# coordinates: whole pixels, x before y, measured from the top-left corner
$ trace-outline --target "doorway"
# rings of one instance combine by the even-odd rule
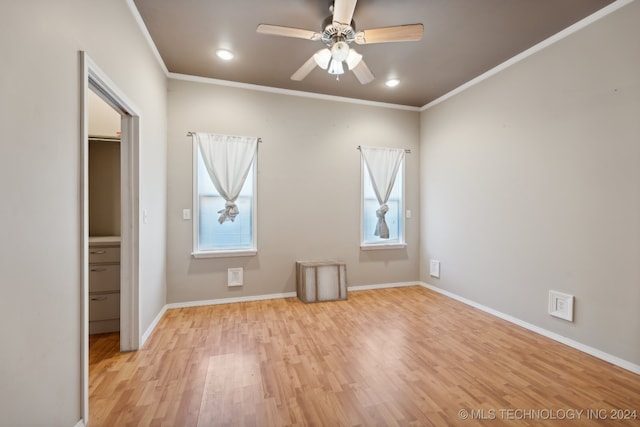
[[[98,335],[110,333],[119,342],[121,298],[120,293],[120,263],[121,219],[122,215],[121,204],[121,139],[120,141],[122,115],[95,93],[90,86],[88,93],[88,123],[89,128],[88,147],[88,182],[89,272],[89,311],[90,359],[96,359],[93,343]]]
[[[120,115],[120,140],[119,144],[120,176],[120,215],[119,219],[120,243],[119,265],[120,285],[119,299],[120,313],[120,351],[129,351],[138,350],[140,343],[139,318],[139,236],[139,173],[140,169],[139,148],[140,135],[138,110],[85,52],[80,52],[80,60],[82,68],[81,79],[81,170],[82,170],[80,187],[82,214],[81,219],[82,313],[81,342],[82,378],[82,415],[86,426],[89,420],[89,383],[88,372],[89,350],[89,219],[89,119],[88,102],[91,91]]]

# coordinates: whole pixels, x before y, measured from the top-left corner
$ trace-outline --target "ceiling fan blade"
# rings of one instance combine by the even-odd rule
[[[357,32],[355,39],[356,43],[361,44],[367,44],[393,42],[410,41],[418,41],[422,39],[424,29],[423,24],[409,24],[411,25],[406,25],[380,28],[365,30]]]
[[[350,25],[352,20],[357,0],[334,0],[333,21],[334,26],[337,23],[345,25]]]
[[[291,80],[301,81],[317,66],[314,56],[312,56],[291,76]]]
[[[265,24],[261,24],[257,27],[256,32],[262,34],[280,36],[286,37],[299,38],[311,40],[321,40],[322,35],[316,32],[308,30],[287,27],[277,26]]]
[[[361,84],[364,85],[374,80],[374,76],[364,61],[360,60],[357,66],[352,69],[352,71]]]

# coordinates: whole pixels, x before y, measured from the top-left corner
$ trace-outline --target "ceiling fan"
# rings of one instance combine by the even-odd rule
[[[422,39],[424,29],[422,24],[413,24],[356,31],[353,16],[357,0],[335,0],[330,7],[331,15],[324,20],[321,33],[308,30],[264,24],[260,24],[256,31],[261,34],[307,39],[324,43],[326,47],[319,50],[308,60],[291,76],[292,80],[301,81],[317,66],[325,70],[330,74],[338,76],[344,73],[344,62],[354,74],[361,84],[367,84],[373,80],[374,76],[362,58],[361,54],[349,47],[352,42],[361,45],[379,43],[409,41],[417,41]]]

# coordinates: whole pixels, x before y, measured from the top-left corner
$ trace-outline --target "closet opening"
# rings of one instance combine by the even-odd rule
[[[89,298],[88,307],[90,344],[90,356],[94,359],[93,341],[105,339],[99,335],[113,335],[112,342],[115,338],[119,343],[120,321],[120,254],[121,232],[121,154],[121,114],[113,108],[91,89],[88,93],[88,175],[89,279]]]
[[[82,169],[80,187],[82,213],[81,222],[82,332],[81,358],[82,362],[82,415],[85,426],[89,421],[89,358],[100,354],[91,354],[89,337],[107,336],[112,350],[120,352],[136,350],[140,347],[139,315],[140,228],[139,219],[139,173],[140,169],[139,148],[140,131],[138,110],[85,52],[80,52],[81,67],[81,115],[80,120]]]

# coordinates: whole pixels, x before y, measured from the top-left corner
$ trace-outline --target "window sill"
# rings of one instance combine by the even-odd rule
[[[398,249],[402,249],[406,248],[407,244],[405,243],[396,243],[392,244],[362,244],[360,245],[360,249],[364,251],[373,250],[379,250]]]
[[[204,258],[213,258],[234,257],[253,256],[257,255],[257,250],[253,249],[246,250],[236,250],[208,252],[192,252],[192,256],[197,259]]]

